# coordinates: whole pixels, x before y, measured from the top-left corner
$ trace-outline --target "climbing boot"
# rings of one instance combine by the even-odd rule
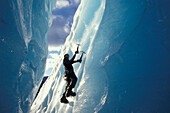
[[[60,100],[61,103],[65,103],[66,104],[70,102],[65,98],[67,97],[63,96],[62,97]]]

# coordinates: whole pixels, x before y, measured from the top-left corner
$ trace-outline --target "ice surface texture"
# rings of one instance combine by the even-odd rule
[[[170,113],[170,86],[170,51],[170,32],[170,12],[170,1],[168,0],[82,0],[80,5],[74,17],[73,26],[64,46],[58,61],[51,74],[43,86],[37,98],[33,104],[30,112],[35,113],[90,113],[94,112],[107,113]],[[40,83],[41,76],[40,68],[43,72],[44,64],[42,59],[47,57],[45,55],[46,42],[39,39],[44,37],[45,33],[48,28],[48,7],[51,2],[45,1],[38,2],[32,1],[23,1],[19,0],[10,2],[8,1],[2,0],[3,6],[0,11],[2,16],[0,18],[1,38],[0,43],[1,49],[0,54],[1,68],[1,78],[0,82],[1,86],[1,111],[9,110],[14,111],[19,108],[20,112],[23,107],[26,112],[26,107],[31,99],[30,95],[28,95],[36,84]],[[76,74],[78,77],[78,82],[75,88],[77,96],[73,98],[69,98],[70,104],[66,105],[59,102],[65,87],[65,82],[63,79],[63,70],[62,60],[65,53],[72,55],[76,49],[76,43],[81,43],[81,49],[87,52],[81,64],[75,64],[74,66]],[[32,11],[26,10],[32,8]],[[37,18],[39,14],[41,18]],[[42,24],[36,24],[40,22]],[[18,43],[16,47],[16,42]]]
[[[65,112],[66,113],[90,113],[94,112],[109,113],[155,113],[153,112],[163,113],[170,112],[170,97],[169,99],[170,91],[170,67],[169,69],[170,61],[170,42],[169,37],[170,13],[168,13],[170,2],[169,0],[127,0],[129,1],[121,0],[82,0],[80,5],[75,15],[72,29],[67,39],[59,60],[50,76],[46,82],[35,102],[31,108],[32,112],[59,113]],[[74,67],[79,80],[75,89],[77,95],[68,105],[60,104],[59,100],[62,95],[65,86],[65,82],[62,77],[63,75],[63,71],[62,58],[65,53],[73,54],[76,49],[76,43],[81,43],[81,48],[79,49],[86,51],[87,53],[81,64],[75,64]]]
[[[1,74],[0,85],[0,113],[15,113],[22,112],[26,113],[28,111],[30,103],[33,98],[33,92],[37,90],[37,85],[39,85],[41,78],[42,80],[46,60],[47,54],[47,47],[46,34],[48,30],[50,25],[50,21],[51,9],[52,1],[48,0],[35,1],[31,0],[1,0],[0,3],[0,49],[1,47],[0,54],[0,70]]]

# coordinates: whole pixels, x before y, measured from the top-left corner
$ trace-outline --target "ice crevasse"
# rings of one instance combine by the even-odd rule
[[[47,42],[46,38],[48,30],[51,24],[51,11],[55,1],[53,0],[43,0],[39,1],[29,0],[0,0],[0,70],[1,74],[0,85],[0,112],[7,113],[25,112],[38,113],[91,113],[95,112],[106,113],[170,113],[170,101],[170,71],[169,67],[170,63],[170,25],[169,0],[86,0],[82,0],[74,17],[73,25],[70,33],[66,40],[64,47],[52,72],[42,87],[39,94],[31,107],[31,104],[37,91],[43,76],[47,54]],[[66,85],[63,76],[64,69],[62,63],[64,53],[69,53],[71,57],[76,49],[77,42],[81,44],[80,49],[88,53],[84,56],[81,64],[74,64],[75,73],[79,79],[74,90],[78,95],[73,98],[68,98],[70,103],[65,105],[60,103],[60,99]],[[80,55],[75,58],[78,59]]]
[[[64,112],[69,113],[90,113],[94,112],[109,113],[119,113],[132,112],[137,113],[164,112],[170,112],[169,105],[169,98],[170,90],[169,86],[170,76],[170,72],[169,68],[170,62],[170,53],[168,52],[170,49],[170,43],[168,29],[169,31],[169,20],[170,15],[167,10],[170,3],[168,0],[158,1],[160,0],[132,0],[128,1],[120,0],[82,0],[80,5],[74,17],[73,25],[70,33],[66,40],[66,41],[58,61],[51,74],[43,86],[37,98],[32,105],[30,112],[40,112],[38,113],[47,112],[45,113],[53,112],[60,113]],[[78,82],[74,90],[77,92],[77,96],[70,99],[70,104],[65,105],[59,102],[65,87],[65,82],[63,79],[63,75],[64,69],[62,63],[63,55],[66,53],[73,55],[76,49],[77,42],[81,44],[80,49],[87,52],[81,64],[74,64],[75,72],[78,78]]]

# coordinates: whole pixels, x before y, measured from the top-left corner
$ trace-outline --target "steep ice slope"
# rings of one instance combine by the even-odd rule
[[[99,27],[103,14],[105,7],[105,1],[103,0],[97,1],[85,0],[87,1],[82,1],[74,18],[74,21],[71,33],[70,34],[67,38],[65,45],[56,66],[49,77],[44,85],[41,90],[31,109],[31,112],[66,112],[78,112],[76,113],[85,112],[92,112],[97,111],[101,108],[105,101],[107,94],[108,89],[107,88],[107,82],[105,72],[101,71],[96,72],[95,70],[99,69],[100,67],[101,66],[97,66],[98,60],[95,61],[91,55],[93,45],[93,41],[95,37]],[[69,105],[64,105],[60,103],[60,99],[64,90],[65,86],[65,82],[63,79],[63,71],[64,71],[62,63],[63,56],[65,53],[69,53],[71,55],[75,52],[76,48],[76,43],[81,43],[81,48],[79,49],[86,51],[87,55],[83,58],[83,60],[81,64],[75,64],[74,67],[76,71],[76,75],[77,75],[79,79],[75,89],[76,93],[77,91],[77,96],[72,100],[75,102],[70,102],[71,106]],[[96,64],[96,67],[95,67],[90,63]]]
[[[168,30],[170,30],[170,15],[168,12],[170,1],[166,0],[158,1],[160,0],[127,0],[129,1],[121,0],[101,0],[100,2],[97,0],[83,0],[74,18],[72,30],[67,39],[59,60],[50,76],[42,88],[39,95],[33,104],[31,112],[47,113],[52,112],[60,113],[64,112],[69,113],[90,113],[94,112],[109,113],[124,113],[128,112],[143,113],[150,113],[154,112],[163,113],[170,112],[169,106],[170,102],[169,98],[170,92],[170,87],[168,87],[170,83],[170,72],[169,68],[170,62],[170,43]],[[68,100],[72,101],[67,105],[61,104],[59,101],[65,86],[65,82],[62,77],[63,73],[62,58],[65,53],[73,54],[76,49],[76,43],[81,43],[81,50],[87,51],[87,55],[84,58],[82,64],[75,64],[74,67],[79,80],[76,86],[75,91],[77,92],[77,96]]]
[[[32,101],[32,95],[33,97],[32,91],[34,87],[35,92],[39,83],[43,75],[46,60],[47,52],[46,34],[48,29],[50,25],[50,20],[52,1],[48,0],[35,1],[31,0],[1,0],[0,3],[0,49],[1,47],[0,54],[0,70],[1,74],[0,85],[0,113],[13,113],[22,112],[26,113],[28,111],[30,102]]]
[[[169,40],[170,34],[167,32],[170,31],[170,13],[168,13],[170,2],[169,0],[132,0],[128,1],[120,0],[107,0],[106,5],[105,13],[101,22],[99,31],[94,41],[96,43],[100,42],[102,37],[104,37],[105,43],[108,39],[108,44],[109,49],[105,49],[105,51],[109,50],[108,51],[104,66],[105,72],[107,73],[108,79],[109,88],[108,95],[106,103],[100,113],[125,113],[129,112],[138,113],[166,113],[170,112],[170,97],[169,99],[170,91],[170,72],[169,68],[170,62],[170,38]],[[94,49],[97,49],[99,45],[95,44]]]

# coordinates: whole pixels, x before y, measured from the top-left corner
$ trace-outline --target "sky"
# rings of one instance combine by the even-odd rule
[[[56,4],[56,8],[52,11],[52,16],[53,20],[52,25],[48,33],[48,43],[50,47],[53,46],[59,46],[64,44],[66,36],[69,34],[73,20],[73,17],[78,6],[80,2],[80,0],[57,0]]]
[[[62,47],[62,46],[65,42],[66,37],[69,35],[71,28],[73,20],[74,15],[80,3],[80,0],[57,0],[56,3],[56,7],[52,12],[52,17],[53,21],[50,29],[49,29],[47,38],[48,40],[48,56],[46,66],[45,76],[48,76],[52,70],[53,66],[54,67],[58,57],[61,51]]]

